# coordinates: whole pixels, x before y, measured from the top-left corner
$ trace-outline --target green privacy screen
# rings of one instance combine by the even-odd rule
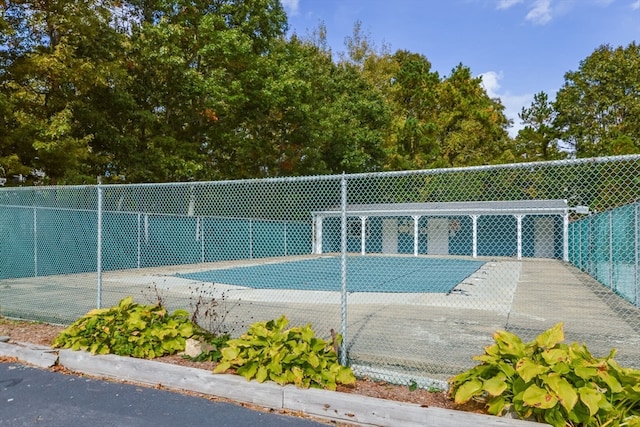
[[[639,249],[638,214],[639,206],[637,202],[581,219],[571,223],[569,231],[571,252],[570,260],[574,265],[594,278],[631,303],[640,306],[639,274]]]
[[[176,216],[140,213],[103,212],[101,220],[102,256],[102,269],[106,271],[229,260],[285,256],[311,253],[311,224],[305,223],[269,220]],[[2,243],[2,256],[0,260],[0,279],[89,272],[96,271],[98,216],[96,211],[0,206],[0,226]]]

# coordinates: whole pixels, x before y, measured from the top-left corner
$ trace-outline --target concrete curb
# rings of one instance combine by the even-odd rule
[[[18,342],[10,344],[2,342],[0,342],[0,356],[14,357],[29,364],[43,368],[52,368],[58,361],[58,352],[48,347],[34,345],[29,343],[22,343]]]
[[[57,364],[75,372],[115,379],[124,380],[196,392],[275,409],[295,411],[319,418],[365,426],[468,427],[484,426],[491,427],[530,427],[544,425],[539,423],[438,408],[422,407],[418,405],[325,390],[315,389],[299,389],[294,386],[280,386],[274,383],[258,383],[233,375],[213,374],[211,371],[168,364],[162,362],[110,355],[92,355],[88,352],[65,350],[55,351],[50,348],[19,343],[9,344],[0,342],[0,356],[13,357],[38,367],[49,368]]]

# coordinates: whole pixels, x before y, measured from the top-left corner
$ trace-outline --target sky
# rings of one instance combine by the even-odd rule
[[[356,22],[361,21],[363,33],[379,48],[386,46],[390,51],[405,50],[422,54],[431,62],[433,70],[445,77],[460,63],[470,68],[473,74],[483,78],[483,84],[488,94],[501,99],[507,116],[515,122],[509,132],[514,136],[522,126],[517,115],[523,107],[529,107],[536,93],[543,91],[552,99],[565,82],[564,73],[578,70],[581,62],[603,44],[626,47],[632,42],[640,43],[640,0],[281,0],[288,15],[289,33],[307,37],[321,22],[326,26],[328,44],[334,54],[345,51],[345,38],[351,36]]]

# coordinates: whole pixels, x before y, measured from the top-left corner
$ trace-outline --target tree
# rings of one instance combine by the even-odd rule
[[[94,179],[97,174],[118,182],[176,181],[221,178],[229,158],[234,156],[238,142],[248,137],[241,125],[251,110],[262,86],[258,69],[262,57],[268,56],[273,41],[282,37],[286,28],[286,16],[279,0],[222,0],[214,2],[202,0],[146,0],[32,1],[6,2],[2,10],[2,41],[7,48],[0,51],[2,90],[0,94],[0,119],[5,126],[0,134],[0,158],[9,175],[42,169],[51,183],[76,183]]]
[[[437,108],[437,89],[440,84],[439,73],[431,71],[431,63],[422,55],[400,50],[393,55],[393,59],[398,65],[393,76],[390,77],[391,85],[388,92],[392,104],[393,118],[392,127],[387,146],[389,156],[388,169],[422,169],[430,166],[438,157],[438,148],[435,140]]]
[[[521,121],[525,126],[519,131],[515,140],[516,146],[515,151],[519,160],[526,161],[540,161],[560,159],[566,157],[567,153],[563,152],[559,149],[559,144],[558,132],[554,126],[554,121],[556,117],[556,113],[545,92],[540,92],[534,95],[534,100],[529,108],[523,108],[519,114]]]
[[[384,140],[384,134],[389,125],[390,114],[382,96],[367,82],[358,68],[348,63],[341,63],[332,76],[327,107],[323,120],[326,137],[326,142],[323,152],[325,161],[330,171],[335,173],[344,172],[352,173],[359,172],[371,172],[381,170],[385,161]]]
[[[126,7],[131,18],[124,26],[130,28],[123,60],[127,67],[127,76],[123,83],[129,97],[114,99],[124,110],[114,109],[112,123],[119,123],[115,141],[110,133],[94,145],[114,160],[105,165],[110,174],[134,182],[182,181],[252,176],[258,168],[248,171],[239,170],[238,156],[245,141],[252,138],[242,123],[254,113],[263,81],[259,69],[261,57],[267,56],[274,42],[282,36],[286,28],[286,16],[278,0],[246,0],[198,1],[174,0],[169,2],[147,1],[132,1]]]
[[[237,124],[240,137],[233,142],[234,149],[224,170],[227,176],[242,178],[265,176],[280,176],[328,173],[322,154],[322,147],[327,136],[322,127],[322,114],[328,107],[326,99],[332,74],[335,68],[330,55],[312,43],[293,36],[289,41],[282,39],[275,41],[269,54],[261,57],[252,81],[255,91],[248,101]]]
[[[275,42],[268,56],[261,57],[256,80],[262,83],[252,102],[252,109],[245,110],[244,121],[240,124],[246,136],[235,144],[237,156],[232,163],[243,166],[235,168],[244,177],[356,172],[380,170],[384,156],[381,146],[389,115],[385,108],[384,99],[373,90],[356,67],[347,63],[334,64],[330,52],[311,40],[303,40],[294,35],[290,40]]]
[[[599,46],[591,55],[581,62],[578,71],[571,71],[565,74],[565,82],[556,97],[554,107],[557,112],[555,126],[560,132],[560,138],[569,144],[577,157],[587,157],[636,153],[640,152],[640,46],[634,42],[625,47],[612,48],[608,45]]]
[[[341,52],[339,55],[341,63],[348,63],[356,67],[361,70],[364,70],[365,62],[370,58],[378,55],[375,44],[372,40],[369,33],[365,33],[362,27],[362,22],[358,20],[354,24],[352,35],[346,37],[344,43],[346,48],[346,52]]]
[[[3,97],[10,104],[11,112],[4,111],[4,121],[7,129],[0,144],[0,158],[9,159],[7,174],[28,174],[35,170],[43,170],[49,181],[54,183],[81,182],[86,178],[88,171],[86,167],[91,156],[90,144],[92,134],[77,135],[74,114],[84,97],[95,87],[107,84],[110,72],[109,59],[101,48],[109,46],[115,32],[109,25],[108,1],[73,2],[52,0],[47,2],[32,1],[6,2],[3,9],[4,30],[4,43],[8,48],[2,51],[2,77]]]
[[[438,73],[431,70],[431,64],[425,56],[407,51],[400,50],[392,55],[385,53],[380,54],[370,53],[363,57],[363,73],[374,89],[384,97],[392,115],[390,125],[385,133],[386,169],[417,169],[487,164],[513,160],[508,147],[510,141],[506,131],[509,121],[504,114],[504,108],[499,100],[491,99],[481,85],[481,78],[472,76],[468,68],[460,65],[453,70],[450,76],[441,79]],[[361,42],[363,47],[355,52],[363,52],[372,44]]]
[[[154,182],[242,178],[474,165],[509,160],[503,106],[490,98],[468,68],[459,65],[450,76],[440,79],[425,56],[401,50],[392,55],[386,47],[378,51],[357,22],[353,36],[346,39],[347,53],[336,63],[326,44],[326,28],[320,26],[313,41],[284,37],[287,24],[280,0],[128,0],[46,1],[24,0],[5,3],[0,24],[0,86],[0,163],[8,174],[29,174],[42,169],[49,183],[83,183],[101,176],[108,182]]]
[[[460,64],[438,85],[437,96],[436,141],[439,158],[431,165],[439,167],[454,167],[503,163],[513,160],[513,155],[508,149],[510,141],[506,130],[510,123],[504,114],[504,107],[499,100],[490,98],[481,84],[481,77],[473,77],[469,68]]]
[[[21,1],[5,3],[4,16],[9,26],[7,44],[10,48],[5,51],[2,63],[3,94],[11,101],[12,111],[10,117],[5,116],[10,130],[0,145],[9,148],[9,154],[14,160],[11,173],[32,174],[33,180],[40,180],[43,173],[45,183],[79,183],[94,179],[103,171],[95,166],[96,152],[92,150],[91,143],[97,130],[79,117],[93,105],[96,110],[107,107],[106,99],[96,99],[95,93],[109,93],[117,84],[120,65],[116,53],[120,51],[122,35],[111,26],[111,3],[107,1],[70,2],[66,1]]]
[[[385,153],[382,146],[389,119],[389,114],[384,98],[363,75],[362,66],[344,58],[336,64],[326,43],[326,28],[322,24],[309,36],[303,39],[294,34],[289,40],[282,39],[273,43],[268,55],[261,55],[253,82],[260,82],[250,104],[251,108],[244,108],[244,119],[239,126],[244,137],[235,142],[234,156],[227,164],[235,169],[227,172],[236,177],[271,176],[375,171],[382,169]]]

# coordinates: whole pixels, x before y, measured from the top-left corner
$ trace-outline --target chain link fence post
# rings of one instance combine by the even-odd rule
[[[346,366],[348,363],[348,356],[347,351],[348,347],[347,343],[348,339],[347,334],[347,312],[348,308],[347,303],[347,232],[347,199],[348,195],[347,190],[347,182],[346,175],[343,171],[341,178],[341,265],[341,331],[342,335],[341,364]]]
[[[640,251],[638,247],[639,243],[638,241],[640,238],[640,230],[638,230],[638,206],[639,202],[636,201],[633,205],[633,255],[634,267],[633,271],[634,291],[634,302],[636,307],[640,307],[640,296],[638,288],[638,282],[640,279],[640,275],[638,269],[639,263],[638,256],[640,255]]]
[[[36,277],[38,277],[38,230],[37,211],[37,207],[33,207],[33,253],[34,275]]]
[[[102,308],[102,237],[103,229],[102,206],[103,190],[101,177],[98,177],[96,188],[97,194],[97,206],[96,210],[97,216],[97,239],[96,246],[97,250],[96,255],[97,289],[97,307],[98,309]]]

